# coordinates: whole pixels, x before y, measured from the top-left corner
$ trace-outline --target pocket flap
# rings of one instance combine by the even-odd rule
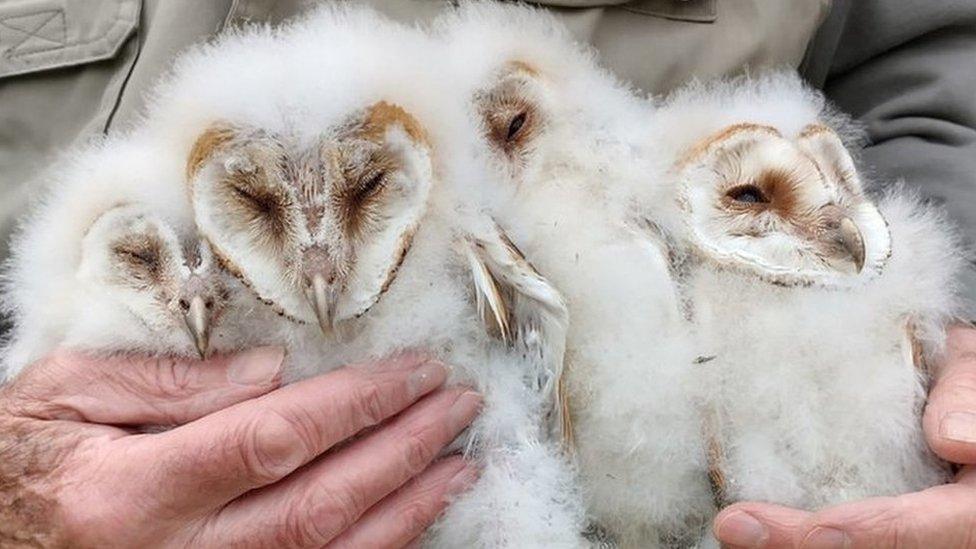
[[[0,4],[0,77],[27,73],[87,63],[113,57],[121,46],[137,27],[141,5],[140,0],[91,0],[77,1],[55,0],[8,0]]]

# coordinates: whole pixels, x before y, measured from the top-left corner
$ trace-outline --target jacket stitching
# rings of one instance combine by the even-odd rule
[[[67,41],[64,14],[64,10],[44,10],[36,12],[20,14],[0,19],[0,26],[15,32],[23,34],[23,38],[14,44],[4,52],[4,57],[14,57],[59,49],[64,47]],[[46,37],[40,36],[40,32],[52,22],[59,18],[60,20],[61,39],[57,41]],[[21,28],[10,23],[16,19],[23,19],[44,14],[50,14],[47,18],[43,19],[32,29]],[[23,52],[17,52],[21,47],[33,38],[52,43],[54,46]]]

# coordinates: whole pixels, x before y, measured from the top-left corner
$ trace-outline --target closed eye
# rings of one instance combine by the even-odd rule
[[[153,250],[143,249],[115,248],[114,252],[121,258],[131,263],[141,264],[150,267],[154,266],[159,262],[156,254]]]
[[[376,194],[382,187],[386,179],[387,173],[385,170],[377,170],[376,172],[364,178],[356,191],[356,201],[362,201]]]

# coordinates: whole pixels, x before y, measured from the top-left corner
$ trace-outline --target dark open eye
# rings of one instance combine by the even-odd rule
[[[769,203],[769,199],[757,185],[747,184],[735,187],[729,190],[725,195],[736,202],[748,204],[760,204]]]
[[[523,111],[514,117],[511,121],[508,128],[506,139],[508,141],[513,140],[517,135],[525,123],[527,116],[526,112]]]

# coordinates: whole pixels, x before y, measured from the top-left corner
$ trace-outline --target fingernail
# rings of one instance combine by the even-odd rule
[[[456,433],[460,432],[471,423],[478,414],[480,410],[482,402],[482,396],[475,391],[469,390],[459,395],[451,407],[448,413],[448,418],[451,429]]]
[[[970,443],[976,443],[976,414],[965,412],[950,412],[945,415],[940,424],[940,435],[942,438],[954,441]]]
[[[728,514],[718,525],[716,529],[716,537],[723,543],[736,546],[755,548],[763,547],[769,538],[769,531],[756,519],[747,513],[740,511],[735,511]]]
[[[415,399],[433,390],[443,384],[447,377],[447,369],[442,363],[434,361],[423,363],[413,372],[410,375],[408,379],[408,390],[411,398]]]
[[[842,531],[828,527],[815,527],[803,540],[801,547],[805,549],[843,549],[851,547],[852,543],[850,538]]]
[[[453,496],[463,492],[470,488],[479,477],[479,471],[473,464],[467,463],[446,483],[445,495],[449,496]]]
[[[284,349],[280,347],[257,347],[240,353],[233,357],[229,363],[227,376],[231,382],[243,385],[264,385],[272,382],[279,374],[284,360]]]

